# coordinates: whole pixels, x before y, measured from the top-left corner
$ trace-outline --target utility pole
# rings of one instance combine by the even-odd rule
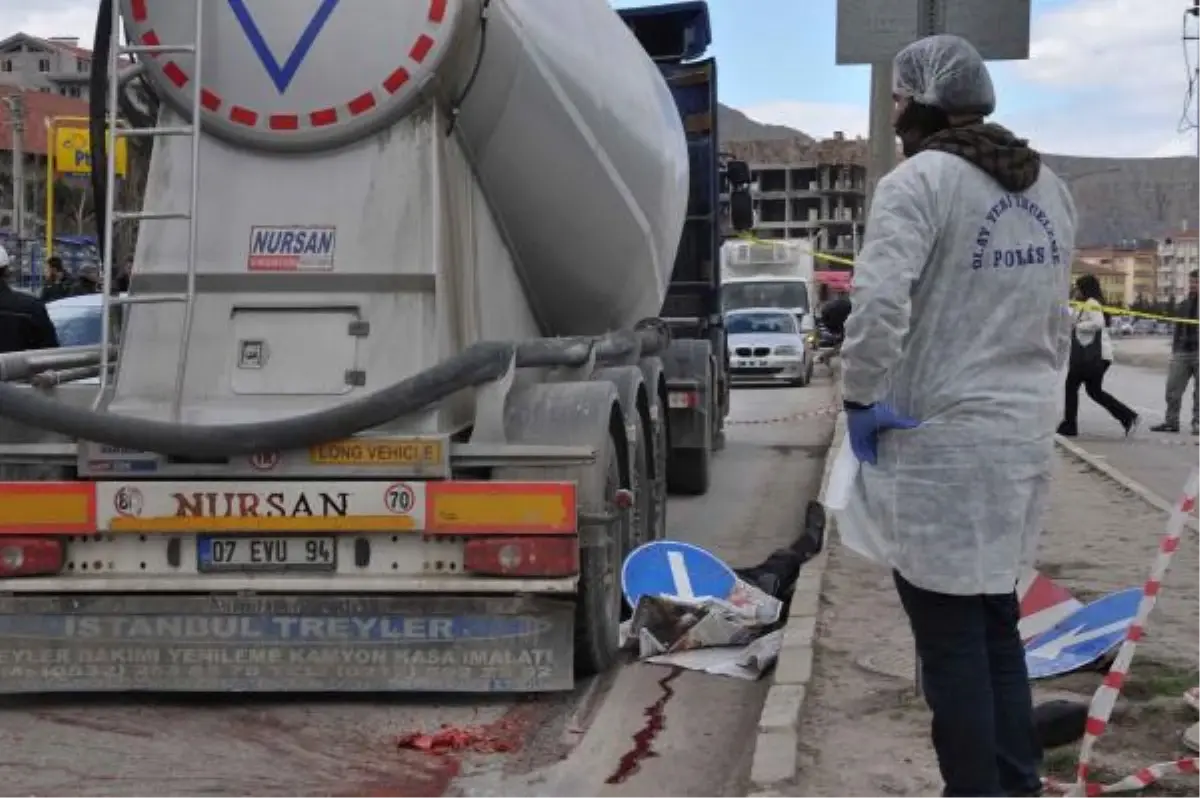
[[[893,102],[892,95],[892,63],[876,63],[871,66],[871,79],[869,112],[867,190],[866,196],[868,212],[877,185],[880,179],[896,166],[895,146],[895,134],[892,123]]]
[[[25,114],[24,97],[19,91],[4,98],[4,102],[8,108],[12,126],[12,181],[14,228],[17,250],[17,263],[21,265],[24,246],[24,217],[25,211],[24,148]]]
[[[1192,122],[1190,103],[1200,85],[1200,48],[1197,48],[1197,60],[1188,77],[1189,81],[1188,93],[1189,103],[1184,109],[1181,125],[1184,129],[1197,131],[1197,157],[1200,157],[1200,97],[1195,100],[1197,104],[1196,121]],[[1182,37],[1185,53],[1191,51],[1196,42],[1200,42],[1200,0],[1193,0],[1191,7],[1185,10],[1185,25]],[[1197,26],[1193,32],[1188,31],[1186,21],[1187,15],[1197,20]],[[1185,63],[1190,62],[1190,58],[1186,58]]]
[[[867,182],[867,206],[868,210],[879,180],[896,166],[896,138],[891,119],[894,106],[892,62],[876,62],[871,64],[869,134],[869,154]],[[941,32],[940,0],[918,0],[917,40]]]

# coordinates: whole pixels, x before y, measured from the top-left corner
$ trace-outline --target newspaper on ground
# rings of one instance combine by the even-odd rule
[[[635,650],[639,659],[651,663],[678,667],[749,680],[757,680],[776,661],[782,642],[782,630],[773,630],[781,618],[784,603],[739,578],[727,597],[684,598],[668,595],[641,595],[630,619],[621,628],[622,647]]]

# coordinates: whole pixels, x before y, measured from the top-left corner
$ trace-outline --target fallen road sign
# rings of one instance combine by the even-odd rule
[[[1107,595],[1087,605],[1026,644],[1026,661],[1030,679],[1046,678],[1065,674],[1086,666],[1103,657],[1123,640],[1136,615],[1143,591],[1140,586]]]
[[[636,607],[643,595],[656,596],[664,595],[686,600],[695,600],[707,598],[729,599],[739,581],[732,569],[723,561],[699,546],[676,541],[653,541],[637,548],[626,557],[622,570],[622,590],[630,607]]]
[[[1076,599],[1068,590],[1036,570],[1030,569],[1022,575],[1017,586],[1017,592],[1020,603],[1019,633],[1022,640],[1027,641],[1049,630],[1066,618],[1083,608],[1083,603]]]

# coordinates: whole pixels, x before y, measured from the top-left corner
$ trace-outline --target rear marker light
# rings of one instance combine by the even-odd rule
[[[468,540],[464,546],[463,557],[464,570],[477,575],[508,577],[565,577],[577,574],[579,567],[579,545],[577,536],[550,536],[541,535],[525,537],[491,537]]]
[[[668,404],[671,409],[693,409],[699,406],[699,396],[697,391],[673,391],[668,394]]]
[[[63,566],[64,550],[62,542],[55,538],[33,537],[8,537],[0,547],[0,578],[22,576],[50,575],[60,572]]]
[[[15,546],[6,546],[0,550],[0,568],[10,573],[18,571],[24,563],[24,554],[22,548]]]
[[[631,490],[625,489],[619,489],[614,495],[613,502],[617,509],[622,510],[630,509],[634,503],[634,496]]]

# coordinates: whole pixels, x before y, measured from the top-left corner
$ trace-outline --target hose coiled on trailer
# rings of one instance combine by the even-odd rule
[[[500,378],[515,359],[517,367],[576,367],[588,364],[594,350],[598,364],[654,354],[666,346],[667,340],[657,329],[645,328],[632,332],[621,332],[599,338],[538,339],[520,344],[491,342],[475,343],[460,354],[418,374],[379,391],[333,407],[273,421],[215,425],[195,425],[136,418],[71,406],[17,385],[0,383],[0,415],[30,426],[78,439],[134,450],[195,458],[214,458],[302,448],[342,439],[421,410],[460,391]]]

